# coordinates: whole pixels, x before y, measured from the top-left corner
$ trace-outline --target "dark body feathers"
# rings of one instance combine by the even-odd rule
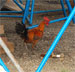
[[[25,28],[27,27],[23,24],[17,22],[16,25],[16,33],[21,36],[21,37],[26,39],[27,41],[28,39],[28,28]]]

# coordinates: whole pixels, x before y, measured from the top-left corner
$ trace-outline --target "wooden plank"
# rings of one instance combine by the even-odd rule
[[[4,34],[4,26],[2,25],[0,25],[0,34]]]
[[[7,46],[11,52],[14,52],[14,47],[13,43],[7,43]],[[5,52],[1,46],[0,47],[0,54],[4,54]]]
[[[3,36],[1,36],[2,39],[5,43],[11,52],[14,52],[14,45],[11,41],[10,43],[7,38]],[[4,35],[4,25],[0,25],[0,35]],[[1,54],[5,53],[2,47],[0,45],[0,54]]]
[[[24,72],[24,71],[18,63],[11,52],[3,41],[1,37],[0,40],[1,43],[0,43],[7,55],[11,60],[15,66],[17,68],[18,72]]]
[[[14,44],[12,42],[8,42],[6,37],[1,37],[2,39],[5,43],[11,52],[14,52]],[[5,53],[2,47],[0,45],[0,54],[4,54]]]
[[[23,11],[12,1],[14,0],[7,0],[7,1],[3,7],[3,8],[7,8],[11,10],[19,11]],[[23,4],[19,3],[24,9],[25,7]]]

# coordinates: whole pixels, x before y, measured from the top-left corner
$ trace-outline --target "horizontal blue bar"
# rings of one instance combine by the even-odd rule
[[[4,63],[0,57],[0,65],[7,71],[5,72],[10,72]]]
[[[56,9],[58,10],[54,10],[42,11],[36,11],[32,12],[35,14],[38,13],[42,13],[51,12],[62,11],[62,9]],[[0,13],[22,13],[24,11],[0,11]],[[66,8],[66,10],[67,10],[67,9]]]
[[[41,11],[35,11],[33,12],[34,14],[41,13],[53,12],[60,11],[64,11],[61,9],[55,9],[57,10],[53,10]],[[67,8],[64,9],[67,10]]]
[[[0,11],[0,13],[22,13],[24,11]]]
[[[63,17],[65,18],[61,18],[54,20],[53,20],[49,22],[50,24],[53,23],[58,22],[64,20],[65,20],[69,17]]]
[[[0,17],[12,17],[16,18],[17,17],[22,18],[24,16],[12,15],[0,15]]]

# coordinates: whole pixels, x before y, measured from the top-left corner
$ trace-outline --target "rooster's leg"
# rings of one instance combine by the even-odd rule
[[[28,49],[26,42],[25,44],[24,42],[26,49]]]
[[[32,47],[33,49],[34,47],[38,41],[39,40],[35,40],[34,42],[33,40]]]

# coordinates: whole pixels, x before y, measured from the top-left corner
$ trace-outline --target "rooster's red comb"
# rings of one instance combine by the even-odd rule
[[[50,20],[49,21],[48,17],[45,17],[43,18],[44,20],[49,22]]]

